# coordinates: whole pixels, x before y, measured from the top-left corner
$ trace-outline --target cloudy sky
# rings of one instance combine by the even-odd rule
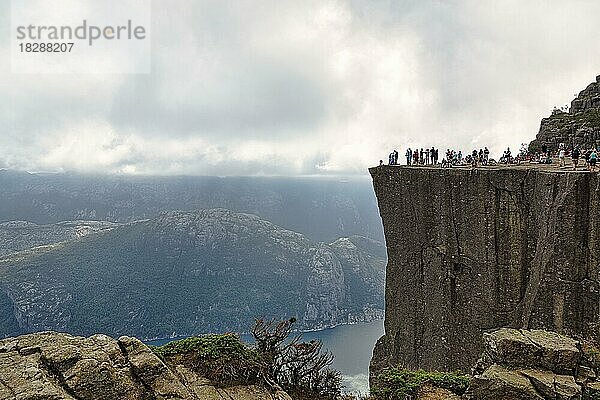
[[[516,147],[534,138],[541,118],[549,114],[553,106],[563,106],[599,74],[600,2],[596,0],[563,1],[541,0],[389,1],[359,0],[243,1],[152,0],[151,74],[13,74],[8,56],[0,60],[0,167],[34,171],[69,171],[142,174],[267,175],[363,174],[396,147],[402,153],[407,146],[451,146],[465,150],[488,145],[496,155],[506,146]],[[6,0],[0,6],[0,44],[3,54],[10,54],[10,6]]]

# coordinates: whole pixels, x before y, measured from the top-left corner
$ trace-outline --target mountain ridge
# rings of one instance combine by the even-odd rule
[[[251,214],[234,213],[223,208],[188,212],[177,211],[163,212],[156,218],[120,225],[50,247],[38,248],[0,258],[0,306],[6,315],[13,308],[13,318],[0,323],[0,336],[6,336],[40,330],[58,330],[81,334],[104,332],[112,335],[131,334],[143,338],[172,337],[227,330],[240,331],[250,325],[254,317],[270,314],[275,317],[298,317],[300,329],[318,329],[342,324],[376,319],[382,316],[385,255],[383,243],[357,237],[344,238],[330,244],[315,242],[296,232],[282,228]]]

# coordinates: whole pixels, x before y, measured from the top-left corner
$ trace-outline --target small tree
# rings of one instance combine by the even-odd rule
[[[263,356],[270,366],[269,375],[270,379],[298,398],[315,399],[335,399],[341,396],[341,373],[328,367],[333,363],[334,357],[331,353],[322,350],[322,342],[315,340],[303,343],[301,334],[290,338],[296,318],[285,321],[278,322],[272,320],[257,319],[253,328],[252,333],[256,342],[256,348]]]

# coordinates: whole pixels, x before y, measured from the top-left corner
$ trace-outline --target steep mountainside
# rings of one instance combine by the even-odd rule
[[[468,169],[447,169],[392,167],[371,168],[373,180],[385,231],[389,260],[387,265],[385,334],[375,349],[372,366],[375,371],[386,365],[401,364],[407,367],[444,370],[469,369],[481,351],[482,332],[501,327],[540,329],[597,337],[600,314],[600,296],[598,255],[600,250],[600,199],[598,175],[581,172],[546,171],[532,168]]]
[[[557,110],[554,111],[551,116],[542,120],[539,132],[534,141],[530,144],[529,148],[531,152],[539,152],[544,144],[552,151],[557,151],[559,143],[563,143],[570,148],[575,145],[583,149],[600,146],[600,75],[596,78],[596,82],[592,83],[585,89],[572,101],[571,106],[568,112]]]
[[[94,176],[70,174],[30,174],[4,170],[0,171],[0,221],[24,220],[40,224],[47,224],[75,220],[101,220],[115,222],[131,222],[154,217],[163,211],[224,208],[239,212],[255,214],[276,224],[306,235],[313,240],[329,242],[344,236],[359,235],[383,241],[383,233],[371,185],[367,179],[253,178],[179,177]]]
[[[101,230],[113,228],[117,224],[99,221],[71,221],[45,225],[38,225],[30,222],[20,221],[12,221],[10,222],[0,223],[0,257],[13,253],[39,246],[48,245],[64,241],[73,240]]]
[[[43,330],[59,330],[80,334],[105,333],[113,336],[127,334],[147,338],[227,330],[246,331],[256,316],[298,317],[301,328],[319,328],[342,323],[373,319],[381,315],[384,282],[385,246],[369,239],[354,237],[338,240],[330,245],[313,242],[302,235],[279,227],[255,216],[217,209],[192,212],[169,212],[152,219],[119,226],[68,242],[22,252],[0,259],[0,336]]]

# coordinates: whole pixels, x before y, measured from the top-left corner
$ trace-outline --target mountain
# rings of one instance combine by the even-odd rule
[[[72,240],[100,230],[113,228],[116,224],[108,222],[98,221],[70,221],[54,224],[40,225],[25,221],[9,221],[11,222],[0,223],[0,257],[17,252],[35,247],[48,245],[64,241]]]
[[[313,240],[330,242],[340,237],[359,235],[383,241],[383,231],[370,180],[363,178],[342,179],[326,178],[271,178],[163,177],[101,176],[74,174],[32,174],[0,169],[0,221],[26,220],[38,224],[46,224],[75,220],[98,220],[114,222],[131,222],[142,219],[152,218],[165,211],[224,208],[239,212],[255,214],[276,224],[306,235]]]
[[[256,316],[287,318],[294,316],[299,319],[299,327],[306,329],[321,328],[343,323],[371,320],[382,315],[386,246],[373,240],[354,236],[337,240],[329,245],[313,241],[301,234],[281,228],[256,216],[218,209],[189,212],[165,212],[154,218],[112,227],[69,241],[20,252],[0,258],[0,336],[46,330],[56,330],[85,335],[100,332],[113,336],[125,334],[150,338],[229,330],[246,332]]]

